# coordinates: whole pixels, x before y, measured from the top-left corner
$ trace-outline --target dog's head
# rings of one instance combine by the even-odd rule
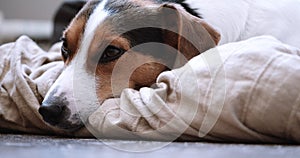
[[[62,56],[65,63],[65,69],[49,91],[39,111],[45,121],[54,126],[68,130],[74,130],[82,126],[84,121],[79,116],[80,114],[89,115],[92,111],[90,105],[75,105],[74,91],[79,90],[74,88],[74,79],[79,77],[86,76],[87,82],[95,82],[96,95],[100,103],[106,99],[114,97],[120,94],[122,90],[127,87],[137,89],[144,86],[150,86],[155,83],[157,76],[162,72],[172,67],[177,56],[180,52],[187,60],[215,46],[219,39],[219,34],[201,19],[193,16],[185,11],[180,5],[174,4],[160,4],[151,1],[133,0],[103,0],[101,1],[89,1],[73,20],[63,35]],[[79,67],[81,70],[80,76],[75,76],[74,71]],[[84,62],[75,62],[79,60]],[[112,78],[116,78],[115,82]]]

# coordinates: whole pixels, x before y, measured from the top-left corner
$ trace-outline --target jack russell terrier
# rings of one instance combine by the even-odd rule
[[[39,111],[45,121],[51,125],[66,130],[73,131],[83,126],[86,120],[80,118],[80,114],[89,112],[87,105],[75,105],[73,90],[74,70],[77,63],[76,58],[84,59],[82,66],[83,71],[81,75],[90,76],[91,81],[96,82],[96,94],[101,104],[106,99],[114,97],[111,80],[114,68],[117,64],[125,70],[130,67],[138,67],[132,73],[129,79],[128,87],[135,89],[154,84],[158,75],[169,68],[162,63],[174,58],[174,50],[180,52],[188,60],[217,45],[238,41],[261,35],[272,35],[283,42],[300,48],[300,0],[286,0],[282,1],[266,0],[217,0],[99,0],[97,1],[89,1],[76,16],[65,31],[62,38],[63,43],[61,51],[65,65],[65,69],[49,91],[45,98]],[[139,49],[134,47],[147,43],[161,43],[155,47],[143,47]],[[122,79],[124,75],[120,70],[116,77]],[[141,61],[146,64],[138,65]],[[183,38],[182,33],[186,34]]]

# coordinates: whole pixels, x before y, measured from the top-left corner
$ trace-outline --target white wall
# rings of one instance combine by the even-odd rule
[[[0,0],[0,10],[3,14],[1,18],[1,12],[0,15],[0,44],[13,41],[22,35],[26,35],[32,38],[37,39],[50,39],[52,32],[53,28],[52,19],[56,11],[61,4],[65,0]]]
[[[9,19],[26,19],[45,20],[51,20],[57,8],[63,1],[64,0],[0,0],[0,11],[2,11],[4,15],[4,18]]]

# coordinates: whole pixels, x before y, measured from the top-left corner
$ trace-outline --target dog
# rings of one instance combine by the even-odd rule
[[[123,89],[127,87],[135,89],[152,86],[161,72],[171,69],[179,54],[183,55],[185,59],[189,60],[203,52],[218,45],[242,40],[259,35],[271,35],[288,44],[300,47],[300,36],[296,36],[300,23],[300,19],[292,10],[299,10],[300,2],[296,0],[279,1],[267,0],[239,0],[234,2],[227,0],[213,0],[209,1],[203,0],[101,0],[97,1],[89,1],[76,16],[64,32],[62,39],[63,43],[61,50],[63,59],[65,63],[65,69],[46,95],[39,111],[44,120],[52,126],[69,131],[74,131],[82,127],[87,120],[79,115],[89,115],[93,111],[90,105],[75,105],[74,90],[74,79],[85,76],[85,81],[90,82],[95,81],[95,92],[100,104],[105,100],[120,94]],[[118,79],[128,81],[126,87],[121,84],[116,84],[111,81],[115,74]],[[76,69],[82,70],[79,76],[73,76]],[[129,69],[133,69],[129,78],[125,73]],[[118,67],[117,71],[115,72],[115,67]],[[139,44],[144,46],[139,48]],[[151,44],[148,48],[147,43]],[[152,43],[161,43],[156,45]],[[83,62],[74,62],[79,60]]]

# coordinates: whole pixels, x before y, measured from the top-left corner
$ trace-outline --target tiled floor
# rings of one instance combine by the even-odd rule
[[[136,157],[149,158],[170,157],[174,158],[179,157],[191,158],[195,157],[200,158],[227,158],[225,157],[234,158],[255,158],[259,157],[264,158],[286,158],[291,157],[300,158],[300,146],[284,146],[276,145],[272,146],[268,145],[253,145],[223,144],[201,143],[172,143],[166,146],[149,152],[135,153],[113,149],[112,146],[117,145],[122,149],[126,148],[133,151],[137,151],[147,146],[158,146],[162,144],[155,142],[122,141],[108,142],[104,143],[95,139],[70,139],[53,137],[20,135],[0,135],[0,158],[43,158],[41,157],[49,158],[83,158],[96,157],[102,158],[106,157],[113,158],[119,158]]]

